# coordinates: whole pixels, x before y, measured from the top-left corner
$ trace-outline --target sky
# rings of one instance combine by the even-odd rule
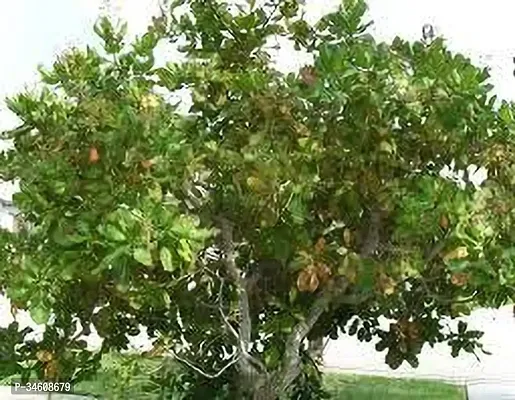
[[[515,2],[511,0],[468,1],[462,0],[369,0],[369,18],[375,22],[371,33],[381,40],[390,41],[397,35],[410,40],[420,40],[422,26],[426,23],[434,24],[437,34],[445,37],[451,50],[462,52],[477,63],[491,68],[492,82],[499,97],[515,101],[515,83],[513,58],[515,54],[515,24],[511,24],[515,9]],[[37,80],[37,64],[50,66],[58,54],[70,46],[81,46],[98,43],[93,33],[92,26],[107,0],[22,0],[10,1],[2,0],[0,4],[0,77],[0,130],[12,128],[19,122],[5,107],[3,99],[20,91],[26,86],[31,87]],[[130,36],[143,33],[152,16],[157,10],[158,0],[111,0],[111,12],[127,22]],[[299,67],[309,59],[295,52],[291,46],[287,46],[275,56],[280,70],[289,71]],[[305,0],[308,19],[313,22],[339,5],[339,0]],[[178,56],[172,49],[164,47],[158,50],[161,61]],[[0,197],[9,198],[16,186],[0,183]],[[11,223],[10,217],[0,215],[0,224],[5,226]]]
[[[515,55],[515,25],[510,23],[515,11],[515,3],[511,0],[469,1],[459,0],[369,0],[369,16],[374,22],[373,33],[382,40],[391,41],[396,35],[413,40],[419,39],[423,23],[431,23],[436,27],[437,33],[448,39],[451,50],[463,52],[477,62],[492,67],[492,81],[500,97],[515,100],[515,78],[512,73],[515,66],[512,60]],[[11,128],[17,121],[11,113],[6,111],[2,99],[23,89],[25,85],[33,85],[37,78],[36,69],[38,64],[51,65],[56,55],[71,45],[96,44],[96,39],[91,28],[107,0],[19,0],[0,2],[0,53],[2,57],[0,64],[0,130]],[[129,23],[129,35],[141,34],[157,9],[158,0],[110,0],[112,12]],[[338,5],[339,0],[305,0],[309,20],[315,20]],[[286,70],[295,69],[304,59],[293,52],[292,48],[286,48],[280,55],[279,66]],[[168,49],[162,53],[167,54]]]

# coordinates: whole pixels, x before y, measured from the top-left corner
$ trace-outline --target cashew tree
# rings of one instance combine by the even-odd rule
[[[19,127],[2,134],[14,144],[0,160],[0,178],[20,181],[20,190],[13,199],[23,223],[16,232],[1,232],[0,286],[17,310],[28,310],[35,321],[47,326],[42,339],[23,340],[29,329],[20,331],[16,323],[1,331],[2,372],[62,380],[81,380],[94,372],[103,353],[127,348],[128,338],[145,327],[157,353],[166,355],[185,365],[199,380],[227,390],[224,398],[275,399],[285,396],[298,399],[317,398],[318,364],[312,361],[305,342],[347,334],[374,343],[392,369],[406,361],[416,368],[422,346],[448,342],[453,356],[481,351],[481,334],[462,322],[452,331],[446,321],[466,314],[475,306],[500,306],[515,297],[514,162],[514,106],[492,97],[488,71],[474,66],[466,57],[448,51],[442,38],[410,43],[397,37],[392,43],[377,42],[368,32],[364,0],[349,0],[314,24],[305,21],[300,0],[273,0],[259,4],[252,0],[237,6],[214,0],[173,1],[143,34],[128,44],[123,27],[103,18],[94,26],[104,48],[71,49],[58,57],[51,68],[42,68],[39,89],[8,98],[8,108],[22,120]],[[278,36],[292,41],[296,49],[312,54],[314,62],[293,73],[280,73],[271,59],[270,42]],[[175,42],[184,57],[157,67],[154,49],[163,42]],[[191,93],[193,103],[186,114],[169,97],[180,90]],[[88,350],[82,338],[94,327],[103,341],[100,351]],[[392,321],[387,328],[379,323],[380,316]]]

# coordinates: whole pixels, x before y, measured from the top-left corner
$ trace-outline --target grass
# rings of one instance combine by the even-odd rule
[[[408,379],[399,379],[371,376],[363,376],[329,372],[324,374],[324,385],[334,400],[410,400],[414,399],[421,400],[466,400],[465,390],[463,387],[437,381]],[[81,383],[77,388],[83,393],[87,392],[108,400],[139,397],[134,393],[142,393],[146,375],[151,374],[160,363],[147,359],[143,365],[140,359],[129,356],[108,356],[103,364],[102,370],[98,375],[98,379],[94,381]]]
[[[326,372],[324,376],[324,385],[333,400],[466,400],[465,388],[437,381],[410,379],[397,379],[384,377],[352,375],[344,373]],[[99,399],[112,400],[120,400],[125,399],[138,400],[185,399],[179,394],[165,397],[159,394],[162,388],[154,382],[150,382],[149,377],[154,375],[161,364],[160,359],[143,359],[134,355],[106,355],[102,362],[102,367],[93,380],[78,383],[75,388],[75,393],[94,396]],[[172,375],[180,379],[180,371],[171,362],[170,366]],[[202,400],[207,399],[203,394]]]
[[[331,373],[326,373],[324,379],[324,383],[327,390],[332,394],[332,399],[359,400],[410,400],[414,399],[421,400],[464,400],[466,397],[465,390],[462,386],[457,386],[436,381],[409,379],[399,379],[371,376],[361,376],[345,374]]]

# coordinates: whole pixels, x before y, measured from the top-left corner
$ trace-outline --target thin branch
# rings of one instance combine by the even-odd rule
[[[447,236],[446,236],[440,240],[433,245],[431,249],[429,249],[425,258],[425,264],[427,265],[436,258],[443,249],[445,247],[446,241]]]
[[[223,310],[222,295],[222,294],[224,282],[220,277],[221,284],[220,282],[220,287],[218,299],[218,309],[221,315],[223,321],[225,325],[231,334],[237,339],[238,343],[240,343],[240,339],[238,334],[228,319]]]
[[[219,310],[219,306],[218,305],[210,304],[200,300],[196,300],[196,302],[204,307],[216,310]],[[225,308],[227,308],[226,306]]]
[[[442,238],[435,243],[434,243],[432,247],[426,251],[425,257],[424,259],[426,266],[437,257],[444,248],[447,243],[447,240],[452,234],[456,228],[454,227],[455,228],[447,229],[445,233]]]
[[[209,8],[212,12],[216,18],[219,23],[230,34],[236,42],[242,51],[245,52],[245,47],[238,36],[231,27],[226,24],[222,17],[219,13],[217,9],[215,8],[210,0],[207,1]]]
[[[281,1],[277,1],[274,6],[272,10],[265,21],[262,26],[262,29],[266,29],[270,21],[273,17],[279,7],[281,3]]]
[[[470,302],[474,300],[478,294],[477,290],[471,295],[461,299],[450,299],[439,295],[432,292],[423,278],[421,281],[426,295],[430,298],[441,304],[464,304]]]
[[[78,339],[83,335],[84,335],[88,334],[89,330],[87,326],[83,326],[81,330],[74,335],[69,339],[69,342],[72,343]]]
[[[158,6],[160,11],[159,17],[166,17],[167,13],[167,9],[166,11],[167,5],[165,5],[166,1],[159,0],[158,2]]]
[[[246,348],[238,333],[232,325],[223,310],[222,293],[224,282],[223,278],[219,277],[221,283],[219,292],[218,301],[218,308],[225,325],[229,331],[236,339],[239,345],[238,350],[242,356],[256,367],[260,369],[264,373],[268,376],[267,370],[264,364],[259,360],[254,357],[248,352],[248,348]]]
[[[329,336],[327,339],[326,337],[325,343],[323,345],[323,351],[324,353],[326,349],[332,339]]]
[[[239,356],[235,357],[217,372],[213,374],[214,373],[209,373],[204,370],[185,358],[178,356],[176,352],[172,348],[170,350],[174,358],[186,365],[198,373],[208,378],[213,379],[217,378],[223,374],[226,370],[239,361],[240,361],[241,357]]]
[[[373,298],[374,298],[374,294],[349,294],[347,295],[341,296],[336,299],[334,304],[356,305],[361,304]]]

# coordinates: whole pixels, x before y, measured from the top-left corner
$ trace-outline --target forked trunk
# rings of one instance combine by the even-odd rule
[[[273,383],[268,379],[264,376],[255,376],[249,380],[242,376],[241,376],[237,398],[239,399],[246,400],[276,400],[280,397],[276,392],[273,387]]]

